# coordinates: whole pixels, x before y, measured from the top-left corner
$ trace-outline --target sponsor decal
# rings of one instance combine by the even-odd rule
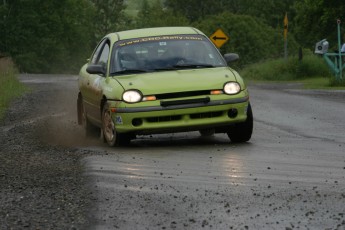
[[[92,85],[93,85],[94,88],[99,88],[100,86],[101,77],[97,77],[94,81]]]
[[[121,47],[134,44],[146,42],[158,41],[177,40],[196,40],[203,41],[204,39],[204,38],[200,36],[196,36],[188,35],[190,36],[178,35],[174,35],[172,36],[164,36],[148,37],[135,39],[124,41],[120,41],[117,45]],[[161,42],[160,45],[166,45],[166,42],[165,44]]]
[[[123,124],[122,117],[120,116],[116,116],[115,119],[115,123],[118,124]]]

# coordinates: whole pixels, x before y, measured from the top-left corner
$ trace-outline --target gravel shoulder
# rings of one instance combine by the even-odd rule
[[[52,84],[48,82],[37,83],[25,82],[31,88],[31,92],[13,102],[4,120],[0,122],[0,229],[85,229],[90,221],[87,216],[87,212],[92,196],[88,188],[87,177],[83,176],[83,167],[80,160],[83,154],[68,144],[74,142],[68,137],[75,136],[77,128],[76,119],[69,115],[74,113],[73,109],[75,98],[72,94],[74,90],[66,90],[58,84]],[[73,81],[71,87],[75,87],[76,81]],[[65,81],[72,81],[69,77]]]

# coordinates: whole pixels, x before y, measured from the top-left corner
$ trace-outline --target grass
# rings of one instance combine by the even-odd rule
[[[305,79],[297,82],[303,83],[305,89],[327,89],[340,90],[344,90],[345,88],[345,86],[332,86],[331,81],[329,78],[319,77],[312,77],[314,78]]]
[[[296,57],[291,57],[286,60],[282,58],[280,59],[268,60],[264,62],[260,63],[253,64],[242,69],[240,72],[243,77],[246,81],[253,82],[263,81],[286,82],[298,82],[303,83],[304,87],[310,89],[345,89],[345,80],[337,82],[324,61],[321,57],[311,54],[304,57],[301,61]]]
[[[0,61],[0,120],[2,120],[4,116],[6,110],[13,99],[21,95],[26,91],[26,87],[22,84],[20,83],[16,77],[18,72],[17,71],[11,59],[7,58],[1,58]]]

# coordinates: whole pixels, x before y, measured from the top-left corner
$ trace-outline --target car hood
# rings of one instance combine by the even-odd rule
[[[137,74],[118,76],[114,77],[123,87],[125,90],[134,89],[140,90],[145,95],[151,95],[156,94],[180,92],[201,90],[222,89],[225,82],[236,81],[235,71],[228,67],[218,67],[216,68],[193,69],[183,70],[165,71]]]

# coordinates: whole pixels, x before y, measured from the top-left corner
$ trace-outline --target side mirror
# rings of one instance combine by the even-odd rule
[[[233,62],[239,59],[239,55],[235,53],[226,53],[228,54],[224,54],[224,59],[225,59],[227,63]]]
[[[106,70],[104,66],[105,65],[88,65],[86,69],[86,71],[90,74],[99,74],[103,76],[107,75],[106,74]]]

